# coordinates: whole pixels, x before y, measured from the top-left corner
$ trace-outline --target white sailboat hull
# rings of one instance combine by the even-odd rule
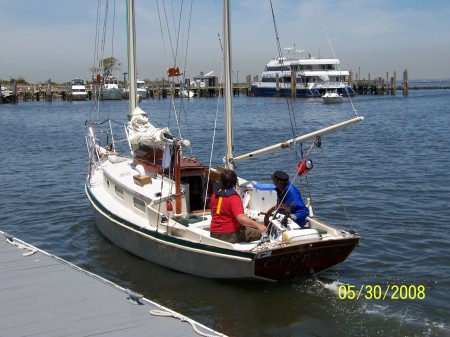
[[[153,182],[143,187],[133,183],[133,169],[129,161],[113,164],[105,160],[98,168],[94,169],[90,178],[86,183],[86,193],[93,209],[97,227],[104,236],[116,245],[139,257],[174,270],[202,277],[218,279],[249,279],[267,281],[275,281],[297,277],[309,277],[311,272],[318,273],[344,261],[359,242],[360,238],[357,234],[337,231],[316,219],[308,219],[314,228],[290,231],[291,242],[278,242],[272,241],[266,246],[258,246],[259,242],[241,243],[234,244],[209,237],[209,227],[211,219],[209,214],[201,215],[201,220],[192,224],[182,223],[182,219],[190,219],[194,214],[186,213],[175,221],[162,221],[165,212],[165,204],[158,204],[159,199],[152,199],[158,189],[164,198],[169,191],[164,186],[161,191],[162,181],[169,186],[167,178],[153,177]],[[136,197],[147,201],[141,212],[135,209],[132,202]],[[116,193],[117,187],[124,192],[118,199]],[[186,195],[189,195],[189,187],[185,186]],[[329,234],[319,235],[319,230]],[[182,200],[184,209],[187,204]]]
[[[113,243],[131,253],[144,259],[168,268],[182,272],[206,278],[233,279],[250,279],[254,278],[253,269],[253,261],[250,259],[237,260],[224,256],[215,256],[184,247],[186,246],[174,244],[170,244],[166,241],[149,236],[137,231],[132,231],[118,224],[111,219],[95,210],[95,217],[97,226],[101,233]]]
[[[200,245],[194,243],[179,239],[166,233],[159,233],[155,230],[140,228],[115,215],[105,213],[97,204],[91,191],[86,188],[86,192],[91,202],[97,227],[102,234],[114,244],[131,253],[144,259],[174,270],[202,277],[210,278],[229,279],[255,279],[254,270],[253,253],[248,257],[234,256],[229,254],[211,251],[209,247],[197,247]]]

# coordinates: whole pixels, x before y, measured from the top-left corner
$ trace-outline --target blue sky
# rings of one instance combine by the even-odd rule
[[[410,79],[450,79],[450,4],[449,0],[379,0],[375,1],[345,0],[272,0],[274,8],[281,47],[292,47],[308,52],[314,56],[334,57],[323,28],[324,24],[336,57],[340,59],[342,68],[360,72],[362,78],[392,76],[394,70],[400,80],[404,69],[408,69]],[[64,82],[76,77],[90,78],[90,69],[96,62],[94,55],[97,8],[97,0],[44,0],[0,0],[1,47],[0,52],[0,79],[16,78],[20,76],[33,83],[50,79],[57,82]],[[242,82],[246,75],[260,75],[267,61],[277,55],[277,46],[269,0],[240,0],[232,2],[232,51],[234,72]],[[179,8],[173,8],[179,1],[135,0],[137,11],[136,17],[137,33],[137,65],[140,78],[153,79],[164,77],[166,68],[174,64],[171,44],[175,50],[179,13]],[[190,28],[188,18],[191,0],[184,0],[178,47],[178,64],[182,69],[186,58],[186,77],[213,70],[221,76],[219,33],[221,36],[221,0],[197,0],[192,2],[192,16]],[[125,0],[115,0],[114,40],[112,36],[114,0],[110,0],[104,51],[104,57],[114,56],[123,63],[121,72],[126,72]],[[158,3],[162,19],[160,24],[157,8]],[[168,18],[167,23],[164,17],[163,4]],[[164,43],[161,34],[161,25],[164,33]],[[169,25],[171,40],[167,35]],[[320,16],[317,12],[315,2],[319,8]]]

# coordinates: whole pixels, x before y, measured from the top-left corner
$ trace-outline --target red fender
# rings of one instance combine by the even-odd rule
[[[302,159],[298,164],[296,170],[297,170],[297,174],[301,176],[306,175],[313,168],[313,164],[311,159],[307,159],[307,160]]]

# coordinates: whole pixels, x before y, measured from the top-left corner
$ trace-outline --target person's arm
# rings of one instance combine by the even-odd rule
[[[297,205],[299,206],[295,207],[295,211],[291,214],[295,216],[291,218],[295,219],[293,220],[302,219],[306,219],[306,218],[309,214],[309,209],[304,205]]]
[[[302,199],[301,193],[297,190],[293,190],[292,196],[294,200],[294,204],[291,208],[291,212],[293,220],[296,221],[304,222],[309,214],[309,210],[307,206],[305,204]]]
[[[244,226],[258,229],[263,234],[266,228],[264,225],[260,224],[252,219],[248,217],[244,214],[240,214],[236,216],[236,220],[241,224]]]

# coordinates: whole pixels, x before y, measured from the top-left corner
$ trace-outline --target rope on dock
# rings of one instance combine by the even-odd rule
[[[26,253],[21,254],[26,257],[26,256],[30,256],[36,253],[37,251],[38,250],[33,247],[27,246],[28,245],[18,243],[14,241],[14,238],[10,236],[5,233],[3,233],[6,239],[6,242],[18,247],[20,249],[25,249],[29,251]]]
[[[189,322],[195,332],[200,335],[206,337],[217,337],[216,333],[214,335],[203,332],[198,329],[196,325],[196,322],[192,320],[185,316],[172,312],[160,310],[150,310],[149,312],[150,314],[155,316],[172,317],[176,318],[184,322],[184,321]]]

